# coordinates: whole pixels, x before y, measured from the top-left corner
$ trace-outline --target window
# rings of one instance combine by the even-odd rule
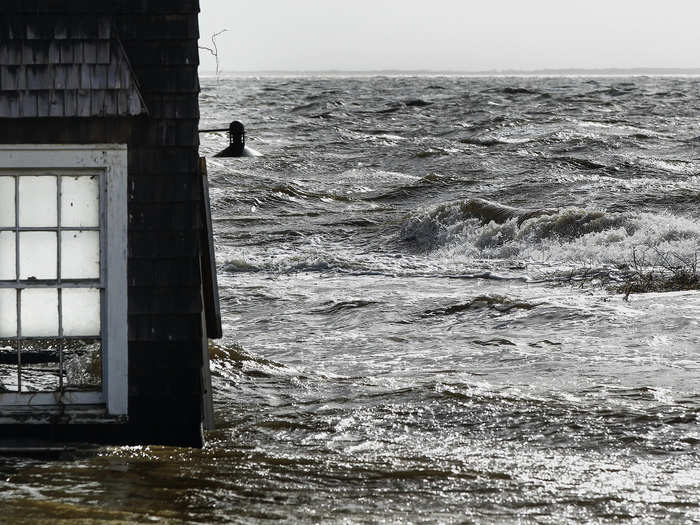
[[[106,404],[109,414],[127,414],[126,233],[127,216],[126,203],[126,146],[100,145],[70,146],[4,145],[0,147],[0,405]]]

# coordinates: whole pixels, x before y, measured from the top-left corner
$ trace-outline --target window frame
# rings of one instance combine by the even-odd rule
[[[103,368],[102,391],[17,392],[0,394],[0,408],[27,406],[105,404],[109,415],[127,415],[128,409],[127,261],[127,181],[128,161],[127,146],[123,144],[91,144],[57,145],[20,144],[16,145],[0,145],[0,174],[15,175],[17,171],[56,170],[86,170],[99,173],[100,181],[99,190],[101,233],[100,245],[101,275],[104,287],[101,318],[101,337]]]

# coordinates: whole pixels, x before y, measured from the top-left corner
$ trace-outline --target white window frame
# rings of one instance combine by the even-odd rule
[[[101,335],[103,368],[102,390],[93,392],[76,392],[70,391],[35,393],[0,393],[0,407],[9,407],[58,405],[105,404],[109,415],[126,415],[128,411],[127,261],[127,172],[128,164],[127,147],[123,144],[49,145],[21,144],[17,145],[0,145],[0,175],[16,173],[20,170],[82,170],[99,171],[103,182],[100,186],[101,209],[105,241],[100,243],[105,251],[100,258],[104,261],[105,289],[104,311],[102,317]]]

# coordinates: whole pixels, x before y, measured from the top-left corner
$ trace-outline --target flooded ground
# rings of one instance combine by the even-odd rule
[[[62,460],[0,459],[0,505],[10,522],[136,522],[249,523],[267,521],[314,523],[700,523],[700,328],[700,293],[677,286],[673,272],[692,268],[700,247],[699,84],[696,78],[586,78],[320,77],[203,78],[201,128],[225,125],[235,118],[247,124],[249,145],[265,155],[256,159],[208,159],[225,337],[216,343],[213,366],[217,427],[204,450],[151,447],[98,448],[73,452]],[[226,147],[225,135],[202,135],[202,152],[209,156]],[[648,274],[675,285],[640,294],[636,288]]]

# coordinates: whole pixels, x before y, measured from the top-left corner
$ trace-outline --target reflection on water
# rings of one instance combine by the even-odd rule
[[[55,392],[61,390],[100,390],[102,383],[102,371],[101,344],[100,340],[70,339],[61,340],[53,339],[40,339],[24,340],[20,343],[12,339],[0,339],[0,392]],[[21,391],[18,385],[21,377]]]

